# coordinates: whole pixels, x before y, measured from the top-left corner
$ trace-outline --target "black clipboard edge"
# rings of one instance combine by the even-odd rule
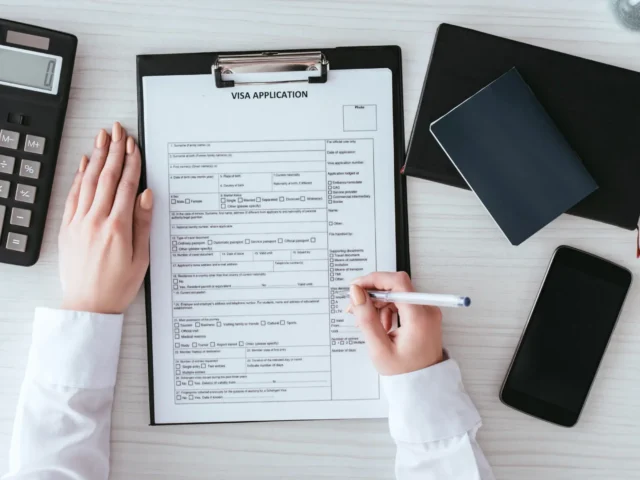
[[[410,254],[406,176],[401,174],[405,156],[402,62],[401,48],[397,46],[360,46],[356,47],[340,47],[320,49],[295,49],[273,50],[278,52],[297,51],[322,51],[327,57],[330,63],[330,70],[353,69],[389,68],[392,74],[394,157],[395,216],[396,220],[396,263],[398,271],[404,271],[410,274]],[[183,53],[139,55],[136,58],[136,75],[138,106],[138,134],[142,160],[140,192],[147,187],[146,172],[143,89],[142,78],[149,76],[211,74],[211,66],[219,55],[231,55],[240,53],[257,54],[265,50],[245,51],[247,52]],[[150,265],[144,280],[147,336],[147,357],[149,392],[150,426],[228,423],[227,422],[155,423],[155,401],[153,361],[151,290]]]
[[[147,344],[147,364],[149,393],[150,425],[156,425],[155,420],[154,386],[153,365],[152,317],[151,288],[151,265],[149,264],[144,280],[145,316]],[[141,174],[139,188],[140,193],[147,188],[146,161],[144,146],[145,142],[144,119],[144,106],[142,85],[141,64],[140,56],[137,56],[136,61],[137,107],[138,105],[138,145],[141,155]]]

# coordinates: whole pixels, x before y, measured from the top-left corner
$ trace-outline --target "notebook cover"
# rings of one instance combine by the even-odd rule
[[[568,211],[572,214],[629,229],[636,228],[640,212],[640,73],[452,25],[442,24],[438,30],[409,147],[404,172],[410,175],[464,188],[469,188],[429,131],[430,124],[511,68],[515,66],[564,136],[582,160],[600,188]]]
[[[510,242],[514,245],[518,245],[598,188],[578,156],[568,143],[515,68],[503,75],[432,124],[431,129],[433,135],[465,180],[475,192]]]

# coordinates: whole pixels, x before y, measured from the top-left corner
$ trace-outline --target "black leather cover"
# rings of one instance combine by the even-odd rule
[[[430,124],[507,71],[515,66],[569,143],[579,156],[599,186],[598,190],[571,209],[568,213],[629,229],[635,229],[640,215],[640,73],[545,49],[456,26],[444,24],[438,30],[404,169],[405,174],[464,188],[469,188],[429,131]]]

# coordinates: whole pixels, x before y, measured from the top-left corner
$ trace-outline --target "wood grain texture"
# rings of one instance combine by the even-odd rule
[[[135,54],[376,44],[399,44],[403,51],[405,119],[408,140],[436,28],[442,22],[449,22],[640,71],[640,35],[623,30],[613,18],[608,1],[508,0],[299,0],[295,1],[121,0],[115,1],[29,0],[0,1],[0,16],[73,33],[79,37],[79,52],[41,261],[29,270],[0,264],[0,471],[6,470],[14,410],[26,362],[34,307],[59,305],[56,236],[66,193],[81,155],[88,152],[95,132],[119,119],[131,133],[136,131]],[[498,479],[640,479],[640,285],[636,281],[579,424],[574,429],[562,429],[525,416],[503,406],[498,399],[499,387],[553,250],[560,244],[569,244],[605,256],[640,273],[640,263],[635,260],[634,233],[565,215],[518,248],[510,247],[472,193],[409,178],[410,225],[412,268],[417,287],[437,291],[465,292],[475,299],[473,310],[446,312],[444,341],[461,364],[465,382],[485,421],[479,437]],[[144,304],[140,295],[126,317],[113,418],[112,479],[257,479],[393,478],[394,449],[385,421],[341,421],[166,427],[149,427]]]

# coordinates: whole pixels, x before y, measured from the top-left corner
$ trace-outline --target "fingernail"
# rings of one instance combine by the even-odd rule
[[[354,306],[358,306],[364,304],[366,301],[366,295],[363,289],[355,285],[350,285],[350,295],[352,302]]]
[[[346,307],[345,312],[346,313],[347,313],[351,314],[353,310],[352,309],[352,305],[350,304]]]
[[[102,128],[97,136],[95,144],[96,148],[102,148],[104,147],[106,143],[107,135],[106,131]]]
[[[80,173],[84,173],[87,167],[88,161],[88,157],[85,155],[83,155],[80,163],[79,170]]]
[[[128,137],[126,147],[126,153],[128,154],[132,154],[135,150],[135,142],[133,138],[134,137]]]
[[[112,130],[112,141],[117,143],[118,142],[119,142],[122,136],[122,128],[119,122],[115,122],[113,125]]]
[[[146,189],[142,194],[140,200],[140,205],[142,209],[147,210],[151,210],[151,209],[153,205],[153,195],[151,190],[150,189]]]

